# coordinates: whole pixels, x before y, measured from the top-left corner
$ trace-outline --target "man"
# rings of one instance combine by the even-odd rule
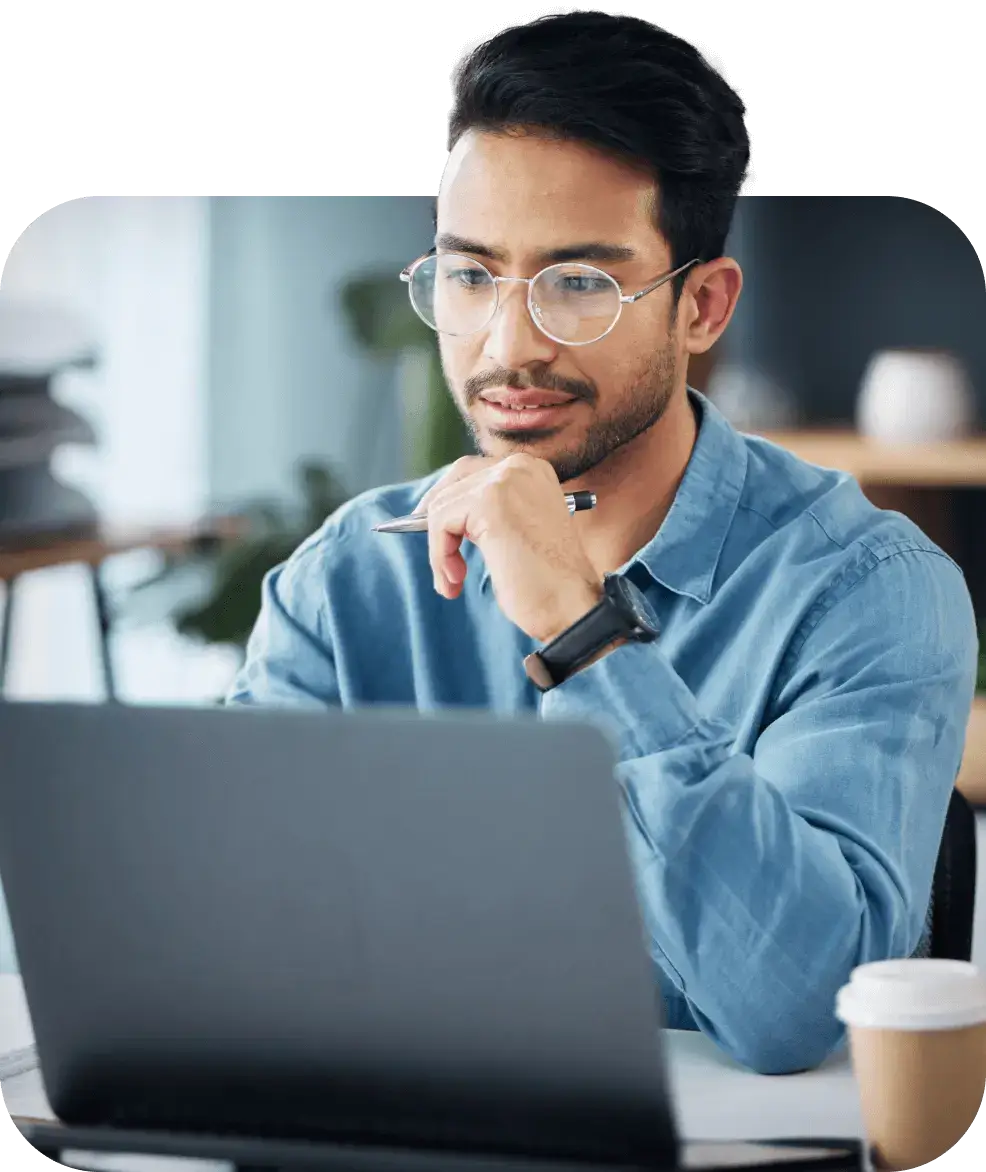
[[[228,696],[231,703],[465,705],[607,724],[619,747],[618,780],[654,968],[670,1027],[700,1028],[740,1062],[764,1073],[815,1066],[841,1041],[833,1000],[855,964],[920,950],[947,801],[957,773],[973,688],[976,635],[969,597],[959,568],[904,517],[872,508],[852,478],[806,464],[767,442],[737,434],[705,398],[686,387],[688,357],[705,353],[726,329],[741,289],[741,269],[722,252],[749,156],[741,101],[690,45],[638,19],[576,12],[508,30],[473,52],[457,72],[446,169],[438,198],[436,249],[405,272],[416,309],[437,330],[446,379],[481,451],[418,483],[374,490],[347,504],[268,577],[245,665]],[[428,513],[428,536],[373,534],[374,524],[420,509]],[[595,492],[596,508],[570,514],[565,492]]]

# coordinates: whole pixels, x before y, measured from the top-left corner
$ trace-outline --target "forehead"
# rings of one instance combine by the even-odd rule
[[[502,249],[513,259],[577,241],[601,241],[624,244],[652,254],[664,245],[652,219],[656,188],[653,178],[584,144],[551,140],[531,134],[515,135],[469,132],[461,137],[451,152],[441,183],[437,205],[438,230]]]

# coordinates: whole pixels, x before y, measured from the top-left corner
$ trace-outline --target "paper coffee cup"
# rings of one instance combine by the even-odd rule
[[[858,967],[838,994],[836,1014],[848,1026],[853,1066],[859,1088],[865,1127],[876,1167],[898,1170],[917,1168],[947,1152],[967,1132],[982,1104],[986,1087],[986,978],[973,964],[932,958],[877,962]]]

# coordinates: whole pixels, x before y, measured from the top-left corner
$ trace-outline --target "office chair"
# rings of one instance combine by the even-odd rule
[[[976,820],[972,807],[958,789],[952,790],[934,875],[930,916],[930,946],[928,954],[932,957],[967,961],[971,960],[977,874]]]

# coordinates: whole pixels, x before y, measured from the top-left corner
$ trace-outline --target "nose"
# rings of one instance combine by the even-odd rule
[[[516,370],[533,363],[549,363],[557,356],[558,346],[535,325],[528,308],[527,299],[527,285],[519,282],[501,282],[498,287],[499,301],[497,311],[487,329],[484,356],[497,366]]]

